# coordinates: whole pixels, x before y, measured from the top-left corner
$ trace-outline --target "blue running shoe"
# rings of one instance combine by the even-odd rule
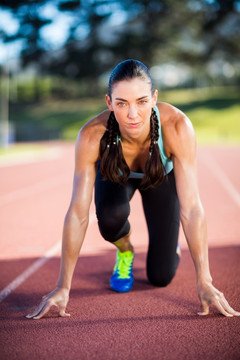
[[[110,281],[110,285],[113,290],[121,293],[130,291],[132,289],[134,281],[132,269],[134,254],[132,251],[120,252],[118,249],[116,259],[116,263],[113,270],[113,274],[111,277]]]

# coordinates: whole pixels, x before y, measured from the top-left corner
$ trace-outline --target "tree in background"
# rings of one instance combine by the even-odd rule
[[[120,1],[108,0],[76,0],[70,1],[54,0],[40,0],[34,1],[28,0],[0,0],[0,8],[9,10],[18,21],[19,27],[14,35],[9,35],[0,27],[0,36],[5,43],[22,40],[22,49],[20,55],[22,67],[33,65],[42,73],[56,74],[70,78],[87,80],[91,83],[95,82],[99,75],[110,70],[115,64],[126,58],[137,58],[150,66],[167,62],[181,62],[199,70],[203,72],[208,62],[210,71],[212,62],[223,61],[233,64],[240,58],[240,44],[239,40],[240,24],[239,1],[229,0],[124,0]],[[70,19],[66,41],[58,48],[52,49],[47,40],[42,37],[42,29],[51,24],[54,20],[44,14],[43,8],[50,4],[56,7],[60,13],[66,14]]]

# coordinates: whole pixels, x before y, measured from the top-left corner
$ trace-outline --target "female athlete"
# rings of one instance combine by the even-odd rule
[[[223,315],[230,317],[240,314],[230,307],[223,294],[213,286],[209,268],[206,221],[198,190],[196,165],[196,142],[193,127],[187,116],[175,107],[163,102],[157,103],[158,92],[154,88],[150,72],[146,66],[138,61],[130,59],[119,63],[110,76],[106,100],[108,109],[91,120],[80,130],[76,144],[76,154],[73,193],[71,202],[65,218],[62,242],[62,253],[60,271],[56,289],[42,298],[40,305],[26,318],[41,319],[53,305],[58,307],[60,316],[65,317],[70,316],[65,311],[67,306],[73,273],[86,232],[89,218],[89,211],[93,192],[95,187],[95,203],[99,227],[102,237],[117,247],[116,263],[110,281],[111,288],[119,293],[130,291],[134,283],[133,268],[134,250],[131,241],[131,230],[128,218],[130,211],[129,203],[135,191],[139,190],[141,196],[148,229],[149,243],[147,258],[147,274],[150,284],[161,287],[167,286],[173,278],[179,263],[180,251],[178,244],[179,223],[181,222],[195,267],[198,293],[202,308],[198,315],[208,315],[209,305],[213,304]]]

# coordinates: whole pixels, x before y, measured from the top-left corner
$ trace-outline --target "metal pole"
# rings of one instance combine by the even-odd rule
[[[9,68],[8,64],[6,64],[3,69],[2,79],[1,84],[1,99],[0,120],[0,145],[6,147],[8,146],[9,130]]]

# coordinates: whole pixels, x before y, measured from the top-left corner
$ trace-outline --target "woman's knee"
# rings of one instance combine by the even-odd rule
[[[149,282],[153,285],[159,287],[165,287],[170,284],[175,275],[176,271],[175,269],[170,269],[167,271],[165,271],[161,273],[156,272],[152,272],[148,271],[147,274]]]
[[[124,236],[124,233],[129,231],[128,224],[127,220],[129,215],[129,211],[126,207],[122,208],[119,205],[117,208],[109,207],[100,207],[96,211],[98,222],[99,229],[103,238],[107,240],[112,242],[116,241],[119,236]]]

